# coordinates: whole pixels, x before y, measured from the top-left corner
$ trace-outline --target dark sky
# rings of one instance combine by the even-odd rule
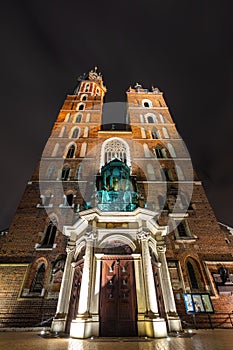
[[[0,25],[1,47],[0,62],[1,76],[1,122],[0,135],[1,159],[0,186],[1,192],[0,229],[8,226],[36,163],[39,159],[58,113],[67,93],[72,93],[76,85],[76,80],[79,75],[97,65],[102,73],[108,90],[106,102],[125,102],[125,92],[130,85],[139,82],[150,88],[152,84],[160,88],[164,95],[178,129],[190,152],[194,166],[205,187],[207,195],[219,221],[233,227],[233,175],[232,156],[233,134],[233,108],[232,104],[233,88],[233,1],[180,0],[94,1],[77,1],[72,0],[60,1],[33,1],[16,0],[1,4]]]

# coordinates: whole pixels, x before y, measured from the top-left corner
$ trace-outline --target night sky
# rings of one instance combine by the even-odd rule
[[[0,23],[1,49],[0,60],[1,78],[0,89],[1,103],[0,154],[1,158],[0,187],[1,191],[0,230],[8,227],[27,183],[42,152],[54,122],[67,94],[73,92],[77,83],[77,77],[95,66],[102,72],[108,91],[105,102],[125,102],[125,92],[129,86],[139,82],[146,88],[156,86],[162,91],[178,129],[190,152],[194,167],[203,183],[208,197],[218,220],[223,223],[233,227],[233,173],[232,156],[233,134],[233,107],[232,103],[233,83],[233,1],[146,0],[128,1],[77,1],[72,0],[34,1],[14,0],[1,5]]]

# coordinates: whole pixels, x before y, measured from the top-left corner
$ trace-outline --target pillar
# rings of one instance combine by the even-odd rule
[[[93,246],[94,238],[93,234],[89,234],[89,235],[86,239],[86,247],[84,259],[84,265],[81,285],[80,292],[78,312],[76,318],[71,323],[70,336],[76,338],[85,338],[89,337],[93,335],[92,319],[90,313],[90,304],[91,294],[92,278],[91,280],[92,275],[93,253]]]
[[[170,332],[174,332],[181,331],[182,329],[181,322],[176,310],[176,306],[173,292],[170,277],[169,271],[168,267],[165,253],[166,251],[166,246],[164,245],[158,245],[157,248],[158,256],[159,260],[161,263],[161,285],[162,289],[165,308],[167,315],[167,319],[169,330]]]
[[[150,234],[146,232],[143,232],[138,235],[138,237],[141,241],[142,256],[143,270],[144,274],[146,295],[147,301],[147,305],[148,315],[145,315],[145,335],[156,338],[165,337],[167,336],[167,330],[166,323],[164,319],[159,317],[157,299],[154,280],[153,271],[151,263],[151,259],[149,249],[148,241],[150,237]]]
[[[66,324],[66,320],[69,308],[69,306],[71,291],[73,280],[73,275],[74,271],[71,264],[72,263],[75,251],[75,242],[69,242],[67,248],[66,247],[67,256],[64,271],[60,290],[57,307],[56,314],[54,319],[52,323],[51,330],[53,332],[65,332]]]

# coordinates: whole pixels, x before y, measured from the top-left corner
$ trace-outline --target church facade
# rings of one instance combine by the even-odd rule
[[[177,130],[163,96],[158,88],[145,89],[138,83],[127,91],[126,124],[102,124],[103,101],[106,91],[101,74],[95,69],[80,77],[78,87],[72,95],[68,95],[59,113],[41,159],[28,183],[10,228],[1,235],[0,265],[1,281],[1,328],[50,326],[52,332],[69,333],[72,337],[83,338],[94,336],[134,336],[165,337],[170,332],[179,332],[186,326],[190,315],[226,314],[232,312],[233,292],[233,237],[228,229],[219,224],[206,197],[204,189],[193,168],[187,149]]]

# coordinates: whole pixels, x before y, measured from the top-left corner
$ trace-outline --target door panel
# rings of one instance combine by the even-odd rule
[[[134,271],[133,260],[131,256],[127,257],[118,256],[114,257],[108,256],[110,257],[104,257],[102,261],[102,276],[101,281],[100,304],[100,332],[101,336],[134,336],[137,334],[136,319],[136,295]]]

